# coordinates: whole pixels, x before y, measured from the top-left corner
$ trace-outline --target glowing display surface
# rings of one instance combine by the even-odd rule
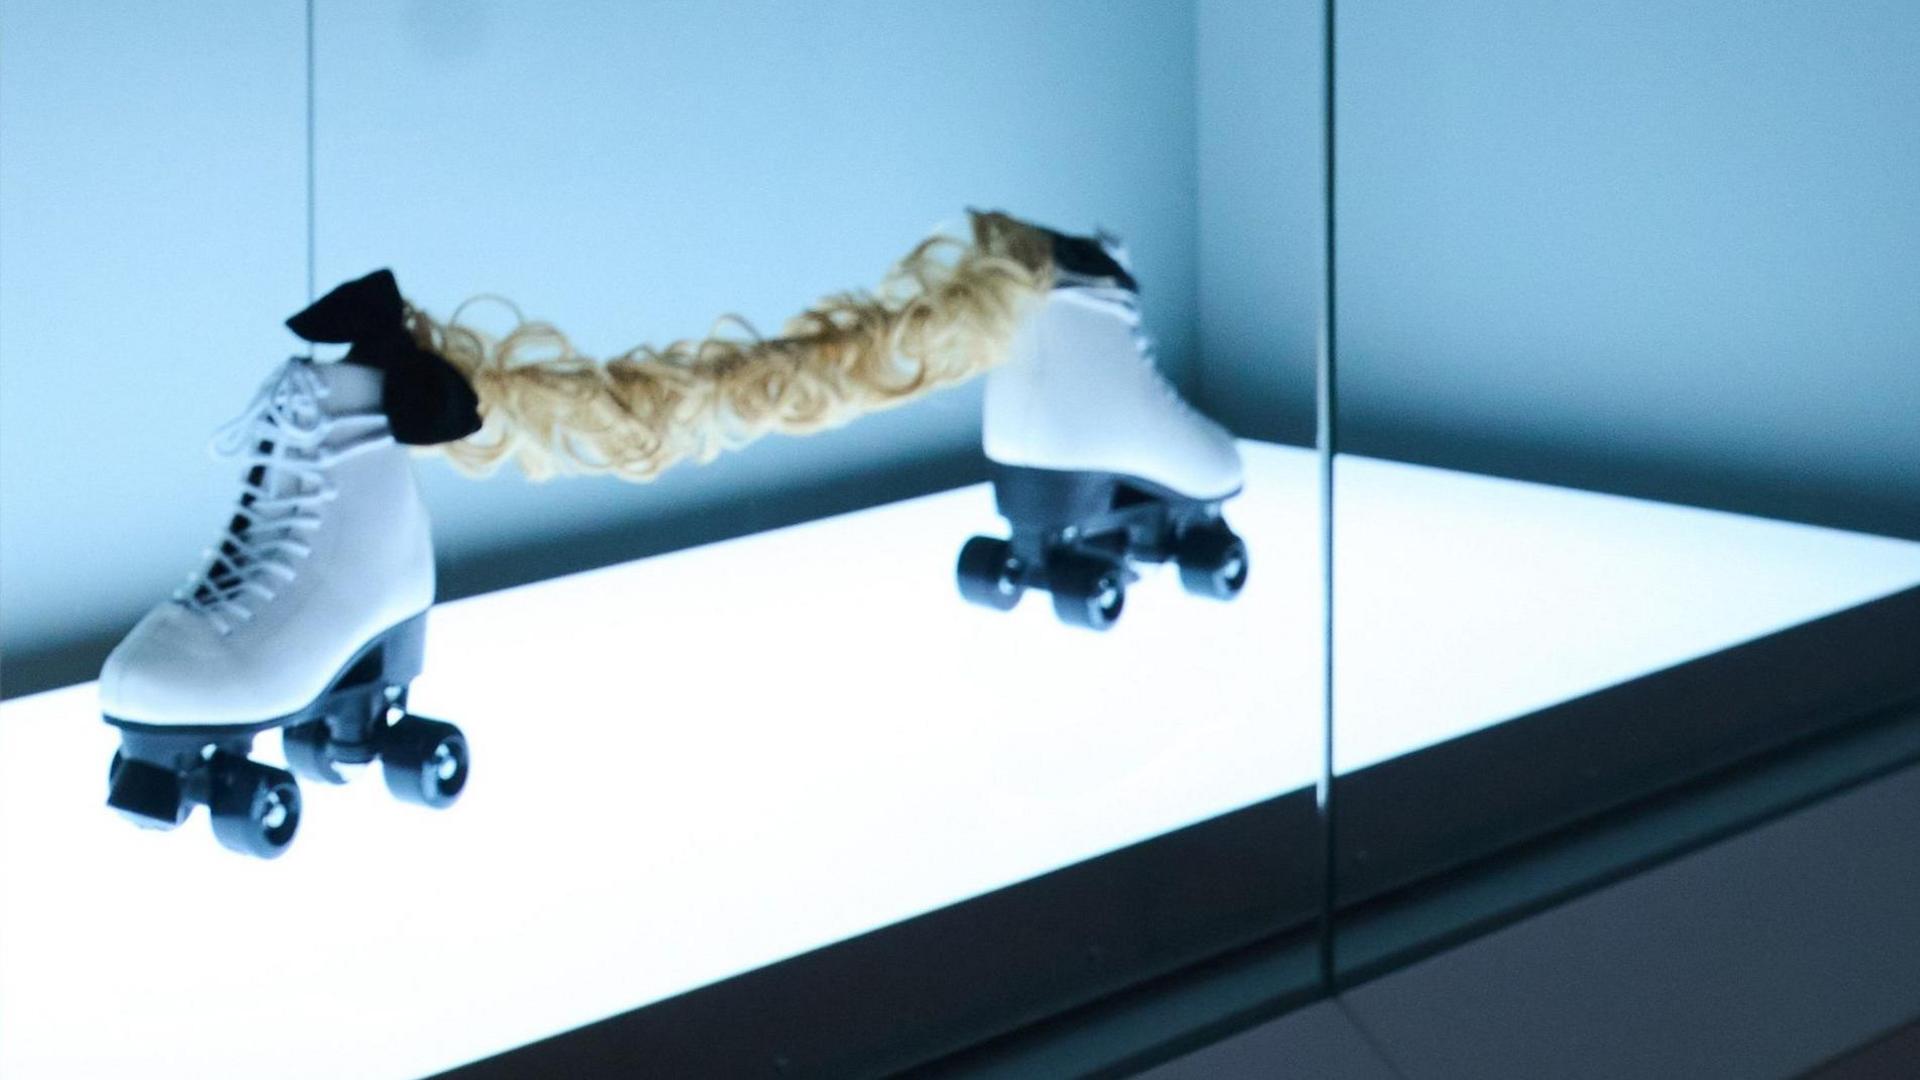
[[[965,606],[954,593],[951,560],[965,537],[1002,528],[981,486],[450,604],[435,610],[414,709],[460,723],[474,747],[474,778],[459,805],[440,814],[395,803],[371,773],[340,789],[305,781],[306,814],[293,850],[273,863],[228,854],[207,833],[204,810],[172,834],[137,830],[102,805],[114,733],[99,722],[90,684],[0,706],[0,1076],[414,1076],[485,1056],[1222,813],[1310,782],[1319,756],[1320,676],[1315,461],[1311,452],[1248,444],[1249,490],[1228,512],[1254,551],[1248,591],[1228,606],[1185,597],[1169,569],[1136,584],[1118,628],[1103,636],[1061,627],[1037,594],[1010,615]],[[1340,765],[1349,769],[1920,583],[1920,545],[1377,462],[1341,460]]]

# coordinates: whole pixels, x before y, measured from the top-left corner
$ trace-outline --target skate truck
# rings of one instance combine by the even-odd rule
[[[293,840],[301,818],[302,798],[295,776],[338,785],[347,781],[337,766],[380,762],[388,790],[401,801],[437,809],[452,805],[465,787],[470,760],[466,739],[457,726],[407,713],[408,684],[421,670],[426,628],[424,612],[375,639],[359,652],[316,699],[292,713],[256,723],[204,724],[155,724],[105,717],[120,732],[121,745],[110,760],[108,804],[140,825],[168,829],[183,823],[196,805],[207,805],[215,838],[228,849],[269,859],[282,853]],[[278,728],[291,772],[251,759],[252,744],[259,734]]]
[[[1011,539],[974,536],[962,548],[956,569],[960,591],[967,601],[999,610],[1011,610],[1029,588],[1050,592],[1056,614],[1066,624],[1104,631],[1122,614],[1127,586],[1138,578],[1133,562],[1177,563],[1184,588],[1194,595],[1223,600],[1235,598],[1247,581],[1249,564],[1244,541],[1223,521],[1218,501],[1193,500],[1134,477],[1052,471],[990,465],[997,508],[1012,526]]]
[[[1055,285],[1015,335],[1007,359],[987,374],[982,437],[998,510],[1011,524],[1011,538],[975,536],[962,547],[957,566],[958,589],[968,602],[1010,611],[1029,588],[1050,592],[1057,616],[1070,625],[1105,631],[1119,619],[1138,562],[1176,563],[1187,592],[1224,601],[1238,595],[1248,579],[1247,546],[1223,520],[1222,504],[1241,490],[1243,467],[1231,433],[1193,409],[1157,368],[1150,340],[1141,332],[1137,286],[1119,244],[1106,236],[1071,237],[1051,232]]]

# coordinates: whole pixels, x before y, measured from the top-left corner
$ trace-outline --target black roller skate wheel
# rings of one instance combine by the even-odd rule
[[[1246,545],[1239,536],[1223,526],[1196,530],[1181,538],[1177,556],[1183,587],[1191,594],[1221,600],[1233,599],[1244,587],[1248,577],[1250,563]]]
[[[974,604],[1002,611],[1011,610],[1023,596],[1024,586],[1020,580],[1020,567],[1012,552],[1012,546],[1006,540],[977,536],[965,543],[960,553],[957,568],[957,580],[963,598]]]
[[[300,821],[301,797],[295,777],[286,771],[227,754],[219,754],[209,763],[210,809],[213,830],[220,843],[231,850],[262,858],[273,858],[283,853],[292,842]]]
[[[461,794],[469,774],[469,753],[465,737],[455,725],[410,715],[398,719],[387,731],[381,756],[384,779],[392,794],[403,801],[434,808],[449,807]]]
[[[1053,561],[1049,571],[1053,603],[1057,616],[1066,624],[1104,631],[1111,627],[1121,615],[1125,601],[1126,572],[1124,566],[1116,562],[1080,554],[1062,554]]]
[[[313,721],[284,728],[282,736],[284,753],[294,773],[300,777],[333,784],[345,784],[345,777],[335,768],[336,760],[332,750],[331,734],[325,721]]]

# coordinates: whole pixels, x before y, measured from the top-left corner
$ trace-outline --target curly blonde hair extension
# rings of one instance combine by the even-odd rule
[[[451,318],[445,325],[409,306],[407,323],[417,342],[447,359],[473,384],[484,424],[477,433],[439,449],[470,474],[487,474],[511,457],[534,479],[565,473],[609,473],[628,480],[646,481],[683,460],[703,462],[770,432],[798,434],[839,426],[865,413],[896,406],[973,377],[999,362],[1029,304],[1052,285],[1051,251],[1046,233],[1004,214],[972,212],[972,243],[941,235],[922,242],[896,264],[875,291],[834,293],[788,321],[778,337],[761,338],[739,317],[724,317],[705,338],[635,348],[602,364],[579,354],[561,331],[546,323],[524,322],[498,341]]]

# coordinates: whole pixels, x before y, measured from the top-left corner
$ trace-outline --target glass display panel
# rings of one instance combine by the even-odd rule
[[[1630,4],[1577,9],[1477,0],[1418,6],[1341,2],[1336,23],[1337,423],[1334,469],[1337,896],[1358,929],[1338,939],[1343,969],[1352,975],[1526,905],[1574,882],[1543,873],[1439,910],[1387,942],[1364,918],[1469,879],[1477,867],[1650,796],[1920,697],[1920,427],[1914,424],[1918,203],[1896,177],[1918,166],[1912,56],[1920,21],[1908,10]]]
[[[0,96],[0,422],[7,699],[0,707],[0,1075],[409,1076],[441,1071],[811,957],[992,895],[1034,916],[877,965],[840,1014],[884,1013],[897,983],[931,994],[964,975],[994,986],[981,1008],[888,1019],[898,1043],[831,1061],[774,1046],[790,1075],[856,1075],[914,1063],[1237,948],[1287,944],[1283,992],[1312,987],[1323,856],[1319,809],[1325,677],[1315,399],[1318,101],[1316,56],[1314,15],[1246,4],[275,3],[138,11],[7,0]],[[1041,892],[1110,857],[1142,868],[1076,893]]]

